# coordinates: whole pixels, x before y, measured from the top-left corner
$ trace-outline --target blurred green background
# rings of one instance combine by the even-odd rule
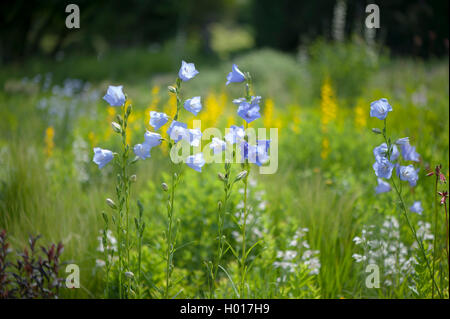
[[[27,1],[5,1],[0,4],[0,62],[4,65],[23,62],[35,58],[46,58],[59,64],[73,56],[89,55],[109,62],[114,51],[137,47],[150,53],[168,53],[168,57],[157,66],[143,66],[135,71],[139,75],[170,70],[171,63],[178,64],[179,59],[186,55],[196,58],[202,57],[213,63],[256,48],[271,48],[294,54],[319,38],[340,40],[355,34],[364,35],[372,41],[387,46],[394,55],[418,56],[429,58],[448,54],[448,1],[410,1],[400,0],[376,2],[380,9],[381,28],[370,36],[363,24],[367,15],[365,8],[371,2],[351,0],[341,1],[330,0],[308,1],[282,0],[278,1],[224,0],[147,1],[143,0],[119,1],[77,1],[81,14],[81,29],[65,29],[67,2],[54,0],[44,1]],[[98,74],[97,79],[106,76],[118,76],[116,67],[107,74]]]

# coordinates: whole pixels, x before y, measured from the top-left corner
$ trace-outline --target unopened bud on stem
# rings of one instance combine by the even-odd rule
[[[125,276],[131,279],[134,278],[134,273],[130,271],[126,271],[128,272],[125,272]]]
[[[176,88],[172,86],[168,86],[168,91],[172,93],[176,93],[177,92]]]
[[[122,129],[120,125],[116,122],[112,122],[111,125],[113,129],[116,133],[121,133],[122,131]]]
[[[382,134],[382,131],[380,129],[376,128],[372,128],[372,132],[376,134]]]
[[[235,181],[238,181],[244,179],[247,175],[247,171],[245,170],[243,171],[242,171],[236,176]]]
[[[117,207],[113,200],[109,198],[107,198],[106,201],[107,205],[114,209],[118,208]]]

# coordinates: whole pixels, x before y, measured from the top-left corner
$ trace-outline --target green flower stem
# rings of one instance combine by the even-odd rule
[[[246,259],[247,255],[246,250],[246,226],[248,211],[247,201],[248,195],[248,178],[250,174],[250,166],[247,160],[245,166],[248,173],[247,174],[243,181],[244,183],[244,211],[242,231],[242,254],[240,263],[241,269],[240,295],[241,298],[244,298],[245,296],[244,292],[246,279]],[[248,123],[245,127],[248,128]]]
[[[414,227],[411,223],[408,216],[403,198],[401,193],[401,189],[398,188],[393,177],[389,180],[391,180],[397,195],[400,201],[401,207],[408,226],[410,229],[415,239],[418,244],[421,251],[426,262],[428,270],[433,273],[430,265],[421,239],[417,235],[416,231]],[[386,118],[384,121],[383,136],[387,145],[387,155],[390,162],[391,146],[390,139],[387,138],[387,131]],[[433,275],[432,280],[434,285],[441,299],[442,296],[434,277]],[[399,184],[401,187],[401,181],[399,178]]]
[[[166,285],[165,289],[164,296],[167,300],[169,297],[169,292],[171,284],[171,276],[173,269],[173,256],[174,252],[173,231],[173,209],[174,203],[175,189],[179,176],[176,172],[176,168],[175,164],[171,160],[172,173],[170,189],[170,193],[168,201],[168,205],[167,209],[168,213],[167,244],[166,259]],[[177,77],[176,84],[176,91],[175,91],[177,103],[177,107],[176,112],[173,118],[176,122],[178,119],[180,110],[182,106],[182,102],[180,94],[181,84],[181,79]],[[169,157],[173,146],[172,142],[169,142]]]
[[[231,177],[231,163],[225,163],[225,174],[223,182],[224,186],[224,195],[223,202],[221,202],[221,205],[218,205],[218,246],[216,259],[213,265],[213,268],[211,273],[210,294],[210,298],[214,298],[214,294],[217,275],[219,265],[224,254],[224,246],[225,244],[223,232],[224,216],[224,212],[226,212],[227,203],[230,196],[232,187],[234,183],[230,183]]]
[[[407,213],[405,204],[401,194],[398,189],[396,184],[394,178],[391,178],[393,185],[401,204],[402,210],[404,214],[408,226],[413,234],[414,237],[419,246],[427,265],[428,270],[429,269],[430,273],[432,273],[432,270],[425,252],[422,241],[417,235],[416,231],[414,227],[411,223],[410,221]],[[432,277],[432,281],[440,298],[442,298],[442,296],[434,277]]]
[[[142,251],[142,237],[140,234],[138,241],[138,288],[138,299],[141,299],[141,289],[140,285],[141,281],[141,269]]]
[[[122,130],[122,147],[123,151],[122,156],[122,172],[121,176],[122,192],[122,211],[125,210],[125,250],[124,254],[126,259],[126,270],[130,271],[130,257],[129,234],[129,207],[130,187],[130,183],[127,170],[129,151],[129,147],[126,140],[127,138],[127,123],[128,117],[131,112],[131,104],[127,110],[125,102],[122,108],[123,119]],[[128,278],[127,293],[127,299],[130,295],[131,291],[131,278]],[[123,216],[123,212],[121,215]]]
[[[105,213],[103,213],[103,215],[105,222],[105,226],[103,230],[102,244],[103,244],[105,263],[105,269],[106,277],[105,298],[109,298],[109,283],[110,263],[109,253],[108,244],[108,240],[107,236],[109,224],[109,219],[107,218]],[[112,257],[111,255],[111,259],[112,261]]]
[[[435,264],[437,245],[438,224],[438,193],[437,188],[438,186],[439,174],[435,174],[436,176],[434,192],[434,222],[435,226],[433,244],[433,250],[432,271],[432,277],[435,278]],[[432,287],[432,297],[434,300],[434,284]]]
[[[119,288],[119,299],[122,299],[122,279],[123,273],[122,268],[122,235],[121,237],[122,230],[121,213],[119,210],[119,216],[117,224],[118,242],[118,253],[119,261],[118,265],[119,273],[118,279],[119,283],[118,290]]]
[[[143,217],[143,207],[140,201],[138,200],[137,202],[139,210],[139,214],[137,219],[135,219],[136,229],[138,237],[137,243],[138,245],[138,259],[137,280],[137,295],[138,299],[141,299],[141,285],[142,279],[141,274],[142,252],[142,245],[143,233],[145,228],[145,224],[142,219]]]
[[[169,219],[167,235],[167,242],[166,265],[166,277],[165,298],[169,298],[170,281],[171,277],[172,270],[173,256],[172,230],[173,222],[173,209],[175,190],[175,177],[176,175],[174,167],[172,170],[171,186],[170,187],[171,191],[169,200],[168,211],[168,219]]]
[[[247,273],[246,262],[247,255],[246,248],[246,227],[248,211],[248,207],[247,203],[248,197],[248,180],[250,173],[250,164],[246,158],[244,165],[247,174],[243,180],[244,184],[244,204],[242,232],[242,247],[240,265],[240,271],[241,273],[239,293],[241,298],[245,298],[245,293],[246,271]],[[250,74],[247,73],[246,78],[246,84],[245,89],[246,99],[249,103],[251,101],[251,97],[252,81]],[[248,122],[245,122],[245,130],[247,130],[249,126]],[[244,135],[247,142],[248,142],[248,135]]]

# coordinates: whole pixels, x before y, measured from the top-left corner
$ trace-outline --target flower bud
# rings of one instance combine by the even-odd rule
[[[168,190],[169,189],[167,184],[166,183],[162,183],[161,186],[164,191],[167,192]]]
[[[247,171],[245,170],[243,171],[242,171],[236,176],[235,181],[235,182],[241,180],[247,176]]]
[[[130,164],[132,164],[136,163],[139,159],[138,155],[137,157],[136,155],[133,159],[133,160],[130,161]]]
[[[120,125],[116,122],[112,122],[111,125],[113,129],[116,133],[121,133],[122,131],[122,129]]]
[[[126,112],[127,117],[131,114],[132,110],[132,105],[130,105],[132,104],[128,105]]]
[[[135,174],[134,174],[130,176],[130,181],[132,182],[136,182],[136,180],[137,178]]]
[[[117,207],[113,200],[109,198],[107,198],[106,201],[107,205],[114,209],[118,208]]]
[[[218,201],[218,210],[221,210],[222,206],[222,202],[220,201]]]
[[[130,271],[126,271],[128,272],[125,272],[125,276],[131,279],[134,278],[134,273]]]
[[[177,92],[176,88],[172,86],[168,86],[168,91],[172,93],[176,93]]]
[[[218,177],[221,181],[225,181],[225,176],[221,173],[219,171],[218,176]]]
[[[108,224],[108,217],[107,216],[103,211],[102,216],[105,222],[105,224]]]
[[[380,129],[376,128],[372,128],[372,132],[376,134],[382,134],[382,131]]]

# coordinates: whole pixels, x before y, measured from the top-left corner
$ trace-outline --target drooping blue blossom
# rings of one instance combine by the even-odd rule
[[[182,139],[190,140],[189,139],[189,132],[187,129],[187,124],[185,123],[180,122],[176,121],[172,121],[171,125],[167,131],[167,133],[171,139],[175,141],[175,143]]]
[[[270,140],[258,140],[257,143],[257,165],[260,166],[265,163],[269,160],[269,156],[268,153],[270,146]]]
[[[137,156],[143,160],[144,160],[151,157],[150,152],[151,148],[149,144],[144,143],[142,144],[136,144],[133,149],[136,156]]]
[[[397,173],[401,181],[408,181],[411,187],[412,187],[416,186],[418,179],[418,170],[415,169],[413,165],[410,165],[406,166],[399,166],[397,169]]]
[[[383,120],[387,117],[388,113],[389,112],[393,110],[391,105],[389,104],[387,99],[386,98],[382,98],[382,99],[375,101],[370,104],[370,115],[371,117],[375,117],[381,120]]]
[[[200,129],[188,129],[189,137],[188,142],[189,140],[190,145],[196,147],[200,145],[201,138],[202,136],[202,131],[201,133]]]
[[[373,153],[375,157],[375,158],[380,157],[386,157],[388,148],[386,143],[383,143],[377,147],[374,148]],[[399,152],[397,146],[395,145],[391,145],[391,153],[390,158],[391,162],[395,161],[399,156]]]
[[[391,188],[390,184],[383,180],[384,179],[378,178],[377,177],[378,184],[376,188],[375,187],[376,194],[378,194],[388,192],[392,189]]]
[[[238,126],[232,125],[229,130],[229,133],[225,135],[225,139],[228,143],[233,144],[241,142],[244,138],[245,134],[244,126]]]
[[[392,171],[394,167],[394,165],[385,157],[378,157],[377,156],[376,161],[373,165],[373,168],[377,177],[382,178],[390,179],[392,175]]]
[[[156,130],[158,130],[164,125],[168,122],[169,116],[162,112],[150,111],[150,120],[149,124]]]
[[[227,79],[226,85],[227,85],[233,82],[236,83],[242,82],[245,80],[245,76],[238,68],[236,64],[233,64],[232,69],[232,71],[228,74]]]
[[[103,168],[106,164],[107,164],[113,159],[113,155],[112,151],[106,149],[102,149],[98,147],[93,148],[94,152],[93,162],[98,165],[99,169]]]
[[[201,101],[201,97],[199,96],[197,96],[190,99],[186,100],[184,104],[184,108],[188,111],[196,115],[201,111],[202,107]]]
[[[251,97],[251,99],[250,103],[245,100],[239,100],[239,105],[237,113],[242,118],[248,123],[249,123],[261,117],[259,104],[261,100],[261,96],[257,96],[255,97]],[[236,99],[232,102],[235,103]]]
[[[161,144],[161,140],[162,138],[160,134],[148,131],[144,134],[144,143],[140,144],[136,144],[133,149],[135,154],[140,158],[144,160],[151,157],[150,152],[152,147],[153,147],[157,146]]]
[[[203,165],[204,167],[205,161],[203,157],[203,153],[198,153],[194,155],[192,155],[187,157],[185,163],[190,167],[199,172],[201,172]]]
[[[148,131],[147,131],[144,136],[145,141],[144,144],[146,144],[150,146],[150,148],[153,147],[157,146],[161,144],[161,140],[162,138],[160,134]]]
[[[416,151],[416,147],[409,144],[409,142],[407,142],[401,145],[401,149],[402,157],[407,161],[412,161],[419,162],[420,160],[420,156]]]
[[[184,61],[182,61],[182,64],[178,74],[180,79],[183,81],[187,81],[191,79],[196,76],[199,72],[195,69],[195,67],[194,63],[188,63]]]
[[[124,86],[109,86],[106,95],[102,98],[112,106],[120,106],[124,105],[126,98],[122,90]]]
[[[216,154],[220,153],[225,150],[226,146],[226,142],[216,137],[213,137],[212,141],[210,144],[210,149],[212,149],[214,154]]]
[[[400,145],[409,144],[409,137],[402,137],[404,138],[400,138],[396,140],[395,144]]]
[[[416,213],[420,215],[422,215],[423,210],[424,210],[422,206],[421,201],[415,201],[411,207],[410,206],[410,211]]]
[[[259,166],[265,163],[269,160],[268,152],[270,145],[270,140],[259,140],[256,145],[249,145],[247,141],[242,141],[240,145],[241,147],[241,151],[242,161],[247,159],[249,163],[253,163]]]
[[[238,99],[233,99],[232,103],[238,106],[243,102],[247,101],[246,100],[246,98],[236,98]]]

